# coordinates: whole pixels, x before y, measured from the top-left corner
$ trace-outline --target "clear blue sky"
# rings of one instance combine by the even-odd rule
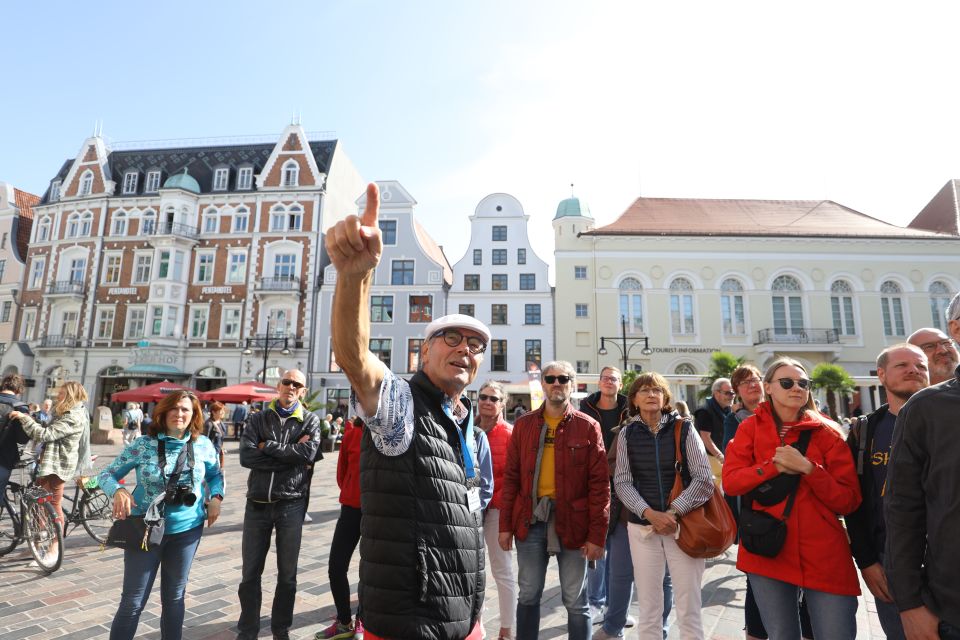
[[[0,179],[39,194],[65,158],[74,156],[98,118],[112,141],[276,134],[299,112],[306,130],[334,131],[365,179],[398,179],[418,199],[423,222],[454,263],[467,247],[468,216],[485,195],[502,190],[517,196],[530,216],[537,253],[552,262],[551,219],[558,201],[569,195],[571,181],[600,224],[611,222],[636,196],[831,199],[885,220],[906,224],[949,178],[960,178],[955,32],[960,10],[953,2],[881,6],[876,3],[663,2],[371,1],[312,2],[17,3],[5,8],[0,55],[4,92],[0,110]]]

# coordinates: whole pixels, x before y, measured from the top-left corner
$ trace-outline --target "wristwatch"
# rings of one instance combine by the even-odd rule
[[[210,499],[217,498],[222,502],[223,500],[223,496],[220,494],[214,494],[210,496]]]
[[[679,515],[677,511],[672,507],[670,507],[664,512],[674,518],[674,520],[678,520],[679,519]]]

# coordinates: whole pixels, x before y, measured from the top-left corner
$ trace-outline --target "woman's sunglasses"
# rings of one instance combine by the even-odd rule
[[[789,378],[779,378],[777,381],[784,390],[792,389],[795,384],[806,391],[810,385],[810,380],[801,378],[801,379],[794,380]]]

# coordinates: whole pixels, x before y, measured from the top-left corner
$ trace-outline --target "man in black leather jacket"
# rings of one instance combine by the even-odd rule
[[[309,470],[318,452],[321,436],[320,419],[302,406],[301,401],[306,392],[306,378],[302,372],[294,369],[284,372],[277,387],[279,395],[264,411],[250,414],[242,436],[240,448],[240,464],[250,469],[242,539],[242,579],[238,591],[241,608],[238,639],[256,638],[259,632],[262,595],[261,577],[272,534],[275,529],[278,574],[272,609],[271,628],[274,638],[287,639],[292,622],[297,580],[297,567],[310,477]]]

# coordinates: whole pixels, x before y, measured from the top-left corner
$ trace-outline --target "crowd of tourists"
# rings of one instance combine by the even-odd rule
[[[949,431],[950,420],[960,412],[960,294],[950,303],[945,319],[951,335],[925,328],[877,355],[877,372],[887,403],[842,425],[817,409],[809,373],[801,361],[779,356],[763,370],[747,362],[713,383],[709,397],[690,414],[662,374],[642,371],[625,390],[621,370],[606,366],[600,373],[598,391],[574,404],[578,374],[568,361],[551,361],[542,367],[543,404],[507,420],[508,394],[496,380],[480,383],[476,407],[463,392],[474,383],[492,334],[477,318],[456,314],[436,318],[426,327],[417,372],[408,380],[397,376],[369,350],[369,293],[382,251],[375,184],[370,186],[363,216],[351,216],[330,229],[325,242],[338,276],[332,311],[333,350],[353,389],[347,422],[316,415],[304,406],[307,379],[299,369],[282,372],[275,399],[257,413],[239,405],[239,464],[249,470],[243,515],[237,637],[250,640],[260,635],[263,572],[274,536],[277,576],[269,621],[273,638],[288,638],[293,624],[298,563],[312,475],[326,437],[341,442],[336,469],[340,507],[329,554],[328,577],[337,615],[315,638],[464,640],[482,638],[486,563],[496,583],[499,640],[538,638],[546,575],[555,556],[568,638],[666,638],[671,619],[681,640],[704,638],[702,590],[707,557],[721,555],[737,534],[736,565],[748,578],[743,626],[746,638],[854,640],[861,578],[875,598],[880,623],[887,638],[960,638],[960,582],[948,548],[960,534],[960,511],[956,497],[960,440]],[[204,525],[214,526],[226,494],[223,477],[226,407],[213,402],[206,419],[195,395],[177,390],[158,402],[149,419],[134,405],[125,418],[143,429],[98,476],[118,522],[141,522],[142,543],[124,546],[122,595],[111,627],[110,639],[133,638],[159,572],[162,634],[167,640],[182,637],[186,586]],[[82,386],[63,384],[55,403],[32,414],[19,400],[23,379],[9,375],[0,382],[0,484],[5,484],[13,464],[10,443],[42,445],[39,477],[57,511],[64,486],[87,456],[90,429]],[[719,550],[692,552],[707,508],[729,514],[730,538]],[[352,610],[348,568],[359,545],[358,609]],[[132,493],[120,482],[132,471],[138,480]]]

